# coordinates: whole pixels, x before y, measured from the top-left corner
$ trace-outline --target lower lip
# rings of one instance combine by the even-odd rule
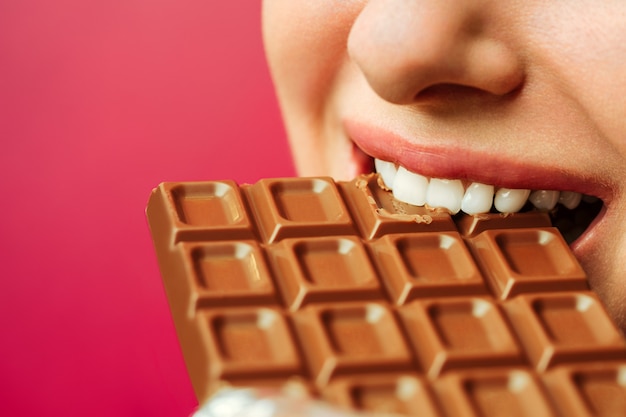
[[[599,213],[593,220],[582,235],[571,244],[570,247],[576,258],[580,260],[590,254],[594,246],[593,241],[596,240],[602,226],[607,215],[607,209],[605,204]]]
[[[354,166],[356,167],[355,171],[355,177],[361,174],[367,174],[375,171],[374,165],[373,158],[368,155],[361,150],[353,141],[352,161]]]

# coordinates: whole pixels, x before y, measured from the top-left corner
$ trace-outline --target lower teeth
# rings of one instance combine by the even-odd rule
[[[573,209],[569,209],[562,205],[558,204],[554,209],[549,212],[550,217],[553,226],[557,228],[569,245],[581,236],[595,218],[600,212],[603,206],[603,202],[599,199],[587,199],[587,202],[583,199],[577,207]],[[519,211],[521,213],[535,211],[539,210],[528,201],[525,206]],[[493,207],[490,213],[498,214],[502,214]],[[468,215],[464,213],[459,213],[458,216]]]

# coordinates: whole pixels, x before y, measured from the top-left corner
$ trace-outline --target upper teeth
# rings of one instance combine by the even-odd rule
[[[490,211],[494,197],[494,186],[480,183],[472,183],[467,188],[463,197],[461,208],[465,213],[472,214],[486,213]]]
[[[496,193],[494,200],[494,206],[498,212],[513,213],[519,211],[525,204],[530,194],[530,190],[524,189],[516,189],[500,188]]]
[[[419,206],[427,205],[433,208],[445,208],[453,214],[462,211],[470,215],[488,213],[493,205],[497,211],[505,213],[513,213],[519,211],[529,200],[537,209],[552,210],[558,202],[570,209],[576,208],[581,200],[582,195],[579,193],[564,191],[537,190],[532,192],[524,189],[512,189],[500,188],[496,190],[494,186],[475,182],[466,186],[459,180],[428,178],[409,171],[390,162],[375,159],[375,167],[386,187],[392,191],[395,198],[406,203]]]

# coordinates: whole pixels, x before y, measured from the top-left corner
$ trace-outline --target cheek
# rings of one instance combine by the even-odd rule
[[[540,52],[541,63],[547,65],[557,77],[562,88],[570,97],[574,97],[587,116],[601,132],[604,137],[626,158],[626,142],[623,133],[626,128],[626,101],[622,98],[626,92],[626,35],[623,22],[626,14],[626,2],[594,2],[587,0],[577,8],[567,7],[566,11],[558,2],[544,6],[541,13],[535,13],[533,23],[535,43]]]
[[[266,0],[263,5],[263,32],[268,61],[280,99],[289,101],[291,105],[320,103],[329,92],[333,79],[346,57],[346,49],[347,37],[353,22],[361,7],[362,1],[338,0]]]

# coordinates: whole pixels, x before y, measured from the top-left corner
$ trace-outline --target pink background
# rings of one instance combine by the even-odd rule
[[[143,211],[151,189],[161,182],[227,178],[250,183],[260,178],[294,175],[262,50],[260,31],[260,1],[240,0],[22,0],[0,2],[0,262],[0,416],[188,416],[196,404],[179,350]]]

